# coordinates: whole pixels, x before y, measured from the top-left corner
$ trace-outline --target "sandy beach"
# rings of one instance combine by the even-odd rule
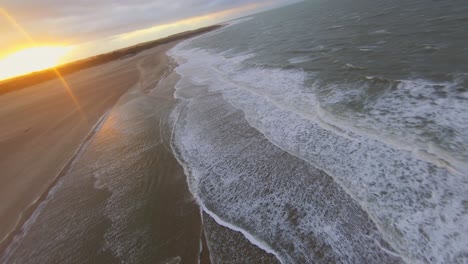
[[[100,157],[89,158],[99,139],[108,138],[107,130],[118,114],[116,109],[139,96],[149,98],[148,93],[159,83],[159,92],[153,92],[150,102],[160,109],[150,115],[159,119],[170,109],[173,87],[177,79],[166,78],[171,81],[161,81],[172,69],[165,52],[178,42],[173,41],[122,59],[67,75],[65,79],[76,98],[77,106],[67,92],[62,82],[57,79],[4,94],[0,98],[0,162],[1,172],[0,198],[2,202],[0,209],[0,251],[8,251],[2,260],[9,259],[14,253],[10,244],[19,237],[26,241],[12,247],[17,248],[28,244],[25,229],[34,228],[34,223],[39,221],[43,210],[47,211],[47,207],[57,184],[62,185],[61,178],[65,176],[82,177],[84,182],[89,171],[79,170]],[[180,246],[166,248],[161,256],[173,253],[182,247],[186,255],[180,256],[186,259],[198,257],[200,241],[202,235],[200,211],[190,197],[183,172],[166,145],[152,150],[156,160],[146,167],[142,166],[145,171],[157,171],[157,192],[149,192],[145,199],[156,195],[163,200],[157,203],[146,202],[151,206],[146,213],[153,216],[152,220],[159,222],[155,228],[158,234],[165,234],[169,237],[177,233],[173,228],[181,229],[181,225],[186,225],[187,235],[193,238],[182,237],[189,245],[177,241]],[[190,213],[176,224],[170,214],[180,214],[175,207],[187,200]],[[62,216],[66,217],[68,207],[73,207],[73,200],[63,206],[52,210],[65,210]],[[161,132],[161,128],[146,128],[143,123],[140,131]],[[57,253],[50,252],[44,261],[58,260]],[[91,206],[98,204],[102,196],[102,192],[90,201]],[[49,244],[48,237],[42,236],[43,245]],[[149,137],[160,140],[161,135],[154,134]],[[94,195],[83,191],[79,196]],[[81,244],[90,247],[90,240]],[[30,221],[31,215],[39,220]],[[106,142],[106,144],[119,144],[119,142]],[[163,218],[159,212],[168,216]],[[167,91],[160,87],[169,87]],[[48,231],[47,236],[54,236]]]
[[[121,250],[127,249],[135,254],[134,261],[150,263],[183,259],[190,263],[198,262],[202,234],[201,215],[187,188],[184,174],[168,147],[168,143],[160,144],[165,133],[163,127],[154,126],[155,121],[164,118],[174,101],[171,97],[176,78],[164,78],[172,69],[165,52],[177,43],[173,42],[145,51],[131,58],[82,71],[66,78],[75,92],[86,120],[81,115],[57,82],[50,82],[3,96],[1,100],[16,102],[2,109],[2,126],[8,127],[9,131],[2,131],[2,150],[9,150],[2,153],[2,167],[8,168],[8,173],[2,174],[2,200],[10,203],[2,203],[2,236],[9,234],[17,224],[22,226],[6,237],[4,248],[9,244],[0,260],[7,262],[13,261],[50,263],[63,261],[115,263],[120,254],[112,247],[106,249],[106,245],[115,241],[123,244],[141,238],[140,245],[116,246]],[[104,185],[104,179],[95,176],[91,168],[100,171],[118,170],[120,178],[112,172],[112,183],[124,188],[130,186],[124,200],[114,196]],[[142,209],[127,216],[121,229],[113,230],[119,223],[111,214],[123,214],[128,208],[128,202],[142,205]],[[137,166],[122,159],[123,152],[140,160]],[[109,212],[103,209],[113,203],[118,207]],[[145,236],[132,233],[132,229],[145,231]],[[127,129],[135,130],[130,135],[122,137]],[[110,241],[105,238],[111,234],[118,236]],[[95,162],[104,163],[96,168]]]
[[[72,89],[79,103],[80,109],[77,108],[59,80],[51,81],[0,96],[0,165],[2,169],[0,191],[0,198],[2,202],[0,208],[0,236],[3,240],[15,227],[21,220],[23,212],[37,200],[47,190],[66,164],[75,154],[96,123],[115,103],[119,97],[136,83],[139,78],[139,72],[137,68],[138,58],[132,58],[125,61],[118,61],[101,66],[84,70],[65,77],[69,85]]]

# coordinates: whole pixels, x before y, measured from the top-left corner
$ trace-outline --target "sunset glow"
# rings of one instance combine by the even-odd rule
[[[6,79],[53,67],[63,63],[67,63],[119,49],[164,37],[181,32],[219,23],[223,21],[236,18],[242,14],[246,14],[251,11],[267,6],[271,1],[266,1],[247,4],[232,8],[214,12],[203,15],[194,16],[167,23],[157,24],[153,26],[91,40],[86,42],[78,43],[64,39],[58,41],[72,42],[73,47],[61,45],[42,45],[50,40],[43,40],[40,36],[32,35],[8,12],[4,9],[0,8],[0,20],[3,18],[15,33],[23,39],[14,46],[7,46],[2,49],[0,53],[0,81]],[[23,46],[32,47],[27,49]],[[16,50],[16,52],[10,52]]]
[[[71,51],[72,47],[58,46],[43,46],[39,47],[36,47],[24,49],[0,59],[0,80],[9,78],[20,75],[26,74],[31,72],[38,71],[53,67],[60,63],[61,58]]]
[[[254,4],[250,4],[235,8],[225,10],[204,15],[189,18],[170,23],[158,25],[151,27],[134,31],[119,35],[119,39],[124,39],[137,38],[141,36],[149,35],[157,33],[164,35],[169,35],[167,34],[161,34],[167,31],[173,34],[181,31],[193,29],[215,23],[227,18],[230,16],[244,12],[256,9],[263,5],[256,3]]]

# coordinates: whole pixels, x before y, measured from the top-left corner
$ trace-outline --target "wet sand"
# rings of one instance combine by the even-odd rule
[[[176,43],[172,43],[146,51],[124,64],[138,68],[139,80],[118,101],[90,141],[76,157],[65,173],[52,188],[31,217],[15,235],[14,239],[0,258],[0,262],[41,263],[114,263],[119,262],[134,263],[198,263],[202,244],[202,228],[200,210],[188,190],[183,170],[172,155],[168,141],[172,131],[165,121],[175,101],[172,95],[177,76],[168,76],[173,66],[164,53]]]
[[[22,213],[26,211],[50,186],[66,164],[74,155],[100,118],[113,106],[120,96],[135,84],[139,77],[139,72],[136,66],[139,59],[134,58],[123,61],[118,61],[97,67],[84,70],[65,77],[76,97],[81,109],[79,111],[59,80],[50,81],[45,83],[0,96],[0,163],[0,201],[0,240],[3,241],[6,237],[22,220]]]
[[[91,136],[96,125],[124,93],[137,84],[146,89],[157,82],[164,75],[167,64],[166,51],[178,41],[205,32],[219,28],[219,26],[211,26],[170,36],[166,38],[141,44],[66,65],[60,68],[66,72],[74,72],[63,77],[66,85],[58,79],[44,82],[45,79],[50,79],[50,70],[32,74],[9,81],[2,82],[0,88],[0,183],[0,211],[0,252],[8,244],[14,230],[18,228],[24,223],[57,180],[65,173],[84,141]],[[154,67],[147,71],[142,71],[145,66]],[[41,83],[33,86],[24,85],[29,83]],[[70,88],[72,96],[66,86]]]

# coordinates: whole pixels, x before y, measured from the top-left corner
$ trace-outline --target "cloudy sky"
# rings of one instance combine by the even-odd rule
[[[98,43],[99,40],[114,39],[120,35],[138,30],[149,34],[140,34],[136,39],[110,46],[118,48],[122,45],[153,39],[180,31],[226,20],[252,13],[269,7],[290,2],[292,0],[0,0],[0,7],[13,17],[32,37],[36,43],[47,44],[82,45],[88,49],[82,48],[81,55],[87,55],[90,49],[101,52],[105,51],[105,47],[110,47],[105,42]],[[27,45],[25,38],[4,17],[0,16],[0,57],[12,52],[22,45]],[[174,23],[181,20],[185,20],[184,26],[168,27],[160,31],[156,26]],[[196,21],[188,20],[194,17],[203,17]],[[153,28],[155,30],[141,31],[148,28]],[[216,16],[209,16],[212,14],[219,14]]]

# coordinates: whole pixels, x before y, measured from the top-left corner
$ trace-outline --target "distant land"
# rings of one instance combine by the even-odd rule
[[[0,95],[51,80],[58,78],[56,70],[63,76],[85,69],[104,64],[113,61],[135,55],[145,50],[174,41],[181,40],[191,36],[202,34],[222,27],[221,25],[214,25],[190,31],[187,31],[173,35],[164,38],[142,43],[132,46],[84,59],[40,71],[0,81]]]

